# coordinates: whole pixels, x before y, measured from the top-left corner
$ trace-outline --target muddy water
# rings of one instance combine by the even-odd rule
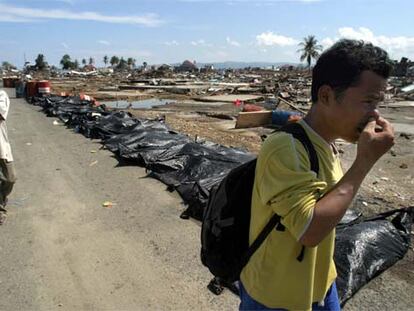
[[[169,103],[175,103],[176,101],[177,100],[169,99],[164,99],[152,98],[150,99],[141,100],[135,101],[128,101],[124,100],[114,101],[105,101],[101,102],[101,104],[105,104],[107,107],[112,108],[117,108],[122,109],[129,108],[136,109],[149,108],[157,106],[162,106]]]

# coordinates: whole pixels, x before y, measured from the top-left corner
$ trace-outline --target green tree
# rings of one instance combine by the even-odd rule
[[[300,49],[296,52],[302,53],[300,57],[300,61],[303,62],[306,58],[306,61],[308,65],[309,70],[310,70],[312,59],[317,59],[319,55],[319,52],[322,51],[322,46],[318,44],[318,42],[314,35],[309,35],[303,39],[303,42],[299,43]]]
[[[108,57],[106,54],[103,58],[103,61],[105,65],[105,68],[107,66],[109,59],[108,61]]]
[[[65,54],[62,58],[60,62],[60,65],[61,63],[63,69],[71,69],[73,66],[73,62],[72,64],[71,57],[67,54]]]
[[[136,60],[134,58],[130,57],[127,59],[127,63],[130,69],[134,68],[135,66]]]
[[[122,59],[120,59],[118,64],[116,68],[120,70],[124,70],[128,68],[128,64],[126,60],[122,57],[120,58]]]
[[[6,61],[3,61],[2,64],[2,68],[6,70],[16,69],[16,67],[12,64]]]
[[[110,64],[113,66],[114,66],[118,65],[120,60],[119,59],[117,56],[112,56],[110,60]]]
[[[83,58],[81,62],[83,63],[81,64],[85,66],[87,62],[85,58]]]
[[[35,65],[38,70],[44,70],[47,66],[47,61],[46,63],[45,58],[43,54],[38,54],[37,58],[35,60]]]
[[[95,61],[94,60],[91,56],[89,59],[89,65],[93,65]]]
[[[71,65],[72,69],[78,69],[79,67],[79,62],[76,58],[75,60]]]

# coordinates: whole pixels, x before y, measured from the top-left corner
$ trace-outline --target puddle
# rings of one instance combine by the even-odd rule
[[[164,99],[153,98],[149,99],[134,101],[130,101],[130,102],[125,100],[113,101],[103,101],[99,103],[104,104],[108,107],[113,108],[124,109],[128,107],[129,108],[135,109],[146,108],[150,108],[156,106],[161,106],[170,103],[175,103],[176,101],[177,100],[168,99]]]

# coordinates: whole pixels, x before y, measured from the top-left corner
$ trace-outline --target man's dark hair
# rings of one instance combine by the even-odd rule
[[[328,85],[334,89],[336,97],[339,98],[346,89],[357,84],[359,80],[361,73],[366,70],[370,70],[384,78],[388,78],[392,67],[392,62],[389,58],[387,52],[380,48],[375,46],[370,43],[366,43],[362,41],[344,39],[337,42],[327,50],[322,53],[313,69],[311,94],[313,103],[316,103],[318,99],[318,91],[321,86]]]

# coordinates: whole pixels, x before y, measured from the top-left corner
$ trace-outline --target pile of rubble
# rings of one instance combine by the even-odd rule
[[[253,95],[260,96],[260,99],[247,102],[265,106],[266,102],[276,104],[280,98],[292,104],[291,109],[305,111],[309,109],[310,103],[311,72],[306,69],[287,66],[269,69],[255,68],[233,69],[214,69],[213,65],[206,65],[199,69],[195,62],[185,61],[180,65],[174,66],[166,64],[150,66],[146,65],[139,68],[127,68],[123,70],[115,70],[109,67],[90,70],[56,70],[45,72],[32,71],[28,72],[13,72],[14,75],[21,79],[31,78],[40,80],[45,79],[51,80],[54,92],[57,93],[64,92],[75,95],[81,92],[87,92],[99,100],[116,100],[121,99],[132,100],[136,98],[163,96],[174,96],[180,99],[187,99],[204,100],[210,96],[223,95]],[[396,62],[394,72],[387,88],[386,101],[414,100],[414,63],[403,57],[400,62]],[[3,72],[3,77],[10,73]]]

